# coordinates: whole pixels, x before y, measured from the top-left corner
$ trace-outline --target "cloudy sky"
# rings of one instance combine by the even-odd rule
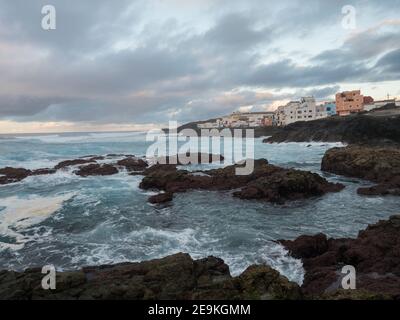
[[[170,120],[184,122],[224,115],[236,110],[272,110],[290,100],[305,95],[314,95],[319,101],[330,100],[338,90],[360,89],[378,100],[388,95],[400,97],[400,0],[367,1],[333,0],[283,0],[279,1],[257,0],[236,1],[230,0],[81,0],[77,1],[57,0],[0,0],[0,133],[13,132],[43,132],[121,130],[140,130],[166,124]],[[42,6],[50,4],[56,8],[56,30],[46,31],[41,28]],[[354,6],[356,15],[355,28],[344,28],[342,8],[347,5]]]

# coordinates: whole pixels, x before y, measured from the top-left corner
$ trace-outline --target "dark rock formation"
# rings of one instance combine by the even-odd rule
[[[400,116],[381,116],[367,114],[363,115],[359,114],[345,117],[331,117],[324,119],[306,122],[296,122],[285,127],[279,132],[264,141],[268,143],[281,142],[305,142],[314,141],[335,142],[339,141],[354,144],[380,145],[383,143],[400,144]]]
[[[96,163],[96,160],[92,159],[79,159],[69,160],[63,161],[59,163],[54,167],[56,170],[66,168],[71,166],[80,165],[91,163]]]
[[[53,174],[58,170],[54,169],[46,168],[40,168],[42,169],[37,169],[32,171],[31,174],[31,176],[46,175]]]
[[[144,172],[146,175],[140,184],[141,189],[153,189],[162,190],[173,193],[176,192],[183,192],[194,189],[211,190],[231,190],[241,188],[239,191],[234,192],[234,196],[244,199],[261,199],[272,202],[279,203],[283,203],[287,200],[303,199],[315,196],[320,196],[328,192],[337,192],[343,189],[343,185],[330,183],[328,181],[316,174],[297,170],[280,168],[269,164],[267,160],[262,159],[255,161],[253,174],[241,176],[236,174],[236,169],[239,165],[230,166],[220,169],[195,172],[191,172],[184,170],[179,170],[174,166],[169,166],[166,168],[162,165],[155,166]]]
[[[22,168],[18,168],[6,167],[1,169],[0,170],[0,185],[2,185],[21,181],[22,180],[29,176],[32,172],[32,171]]]
[[[132,157],[127,157],[127,158],[120,160],[117,163],[118,166],[122,166],[126,168],[127,171],[143,171],[146,167],[147,169],[148,165],[147,162],[141,159]]]
[[[138,299],[142,300],[159,299],[224,299],[228,300],[237,299],[298,299],[302,297],[298,285],[289,281],[276,271],[265,265],[251,266],[238,277],[231,277],[229,267],[220,259],[213,257],[193,261],[189,255],[180,253],[161,259],[137,263],[128,263],[110,266],[88,267],[78,271],[57,273],[56,284],[56,290],[42,290],[41,283],[43,276],[40,269],[31,269],[21,273],[10,271],[0,271],[0,299]]]
[[[100,176],[113,175],[118,173],[118,169],[113,166],[109,164],[99,164],[95,163],[97,164],[90,164],[86,166],[81,166],[75,173],[80,176],[84,177],[91,176]]]
[[[221,155],[212,154],[204,153],[195,153],[191,154],[189,152],[185,154],[181,154],[174,156],[169,156],[161,157],[157,158],[156,163],[161,164],[183,165],[194,164],[207,164],[216,162],[220,162],[224,161],[224,157]]]
[[[149,197],[148,202],[154,204],[158,204],[170,202],[173,200],[173,193],[167,192],[163,193],[162,193],[152,196]]]
[[[357,146],[351,146],[344,148],[334,148],[327,151],[322,159],[321,170],[337,174],[364,179],[379,183],[377,186],[365,188],[359,188],[358,193],[364,195],[400,195],[400,149],[392,148],[385,148]]]
[[[302,236],[292,241],[280,241],[289,251],[292,256],[302,259],[306,274],[302,289],[305,294],[317,297],[324,295],[335,297],[341,284],[341,270],[344,265],[353,265],[356,270],[356,280],[357,290],[348,294],[363,297],[380,296],[400,300],[400,216],[393,216],[387,221],[381,221],[360,232],[357,239],[329,239],[325,236],[320,234],[315,236]]]

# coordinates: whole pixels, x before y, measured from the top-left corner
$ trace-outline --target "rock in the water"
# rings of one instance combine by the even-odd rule
[[[54,168],[58,170],[59,169],[67,168],[68,167],[73,166],[86,164],[91,163],[96,163],[96,161],[95,160],[91,158],[92,159],[81,159],[69,160],[63,161],[57,164]]]
[[[147,162],[141,159],[132,157],[127,157],[127,158],[120,160],[117,163],[118,166],[122,166],[126,168],[128,172],[129,171],[143,171],[146,167],[147,169],[148,165]]]
[[[33,171],[22,168],[18,168],[7,167],[0,169],[0,185],[2,185],[21,181],[22,180],[29,176],[32,172]]]
[[[346,176],[364,179],[379,183],[378,185],[371,187],[358,189],[358,193],[362,195],[400,195],[400,149],[392,148],[378,148],[358,146],[351,146],[344,148],[334,148],[327,151],[322,159],[321,170]]]
[[[113,175],[118,173],[118,169],[113,166],[109,164],[88,164],[90,165],[80,167],[78,171],[74,172],[78,175],[83,177],[92,176],[102,176]]]
[[[355,266],[357,290],[353,291],[354,296],[383,296],[394,299],[400,299],[400,216],[393,216],[388,220],[379,222],[360,232],[356,239],[327,239],[325,235],[307,236],[302,236],[292,241],[280,241],[289,251],[292,256],[302,259],[306,274],[302,289],[304,293],[318,298],[322,295],[337,295],[337,291],[341,289],[341,270],[343,266],[350,265]]]
[[[46,168],[40,168],[42,169],[37,169],[32,171],[31,175],[33,176],[42,175],[46,175],[53,174],[58,170],[54,169]]]
[[[127,263],[116,265],[93,267],[87,267],[77,271],[57,273],[56,290],[43,290],[41,286],[43,275],[40,269],[32,269],[21,273],[10,271],[0,271],[0,299],[135,299],[139,300],[170,299],[181,299],[185,300],[198,299],[224,299],[228,300],[247,299],[298,299],[302,298],[299,286],[291,282],[274,270],[266,266],[251,266],[241,275],[235,278],[230,275],[228,266],[220,259],[212,257],[194,261],[188,254],[179,253],[165,258],[137,263]]]
[[[189,153],[189,152],[185,154],[179,154],[175,156],[166,156],[157,158],[156,161],[157,164],[172,165],[178,165],[199,164],[206,164],[219,162],[220,163],[225,160],[222,155],[203,153]]]
[[[328,192],[336,192],[342,189],[344,185],[331,183],[318,175],[313,173],[290,169],[285,169],[268,164],[268,160],[263,159],[254,161],[254,170],[252,174],[248,175],[237,175],[236,170],[239,165],[228,166],[224,168],[193,173],[185,170],[179,170],[174,166],[165,167],[161,164],[154,168],[150,168],[144,172],[145,176],[140,184],[141,189],[156,189],[174,193],[175,192],[184,192],[188,190],[198,189],[205,190],[228,190],[241,189],[238,191],[234,192],[234,196],[244,199],[262,199],[270,202],[279,203],[283,203],[288,200],[294,200],[307,198],[315,196],[320,196]]]
[[[167,192],[163,193],[162,193],[149,197],[148,202],[154,204],[158,204],[170,202],[173,200],[173,193]]]

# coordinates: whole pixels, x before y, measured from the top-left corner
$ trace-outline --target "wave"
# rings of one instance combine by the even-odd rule
[[[79,143],[100,142],[104,142],[121,141],[122,137],[125,140],[129,141],[145,134],[144,132],[101,132],[97,133],[66,133],[43,135],[37,135],[17,136],[14,138],[21,140],[38,140],[44,143],[54,144],[61,143],[59,144],[70,143]]]
[[[31,238],[24,235],[23,231],[44,221],[54,213],[61,209],[64,202],[72,198],[76,193],[70,193],[51,197],[46,197],[32,196],[26,199],[15,196],[1,199],[1,206],[3,209],[0,213],[0,232],[1,236],[12,240],[5,242],[0,242],[0,249],[5,249],[7,248],[17,250],[21,249]]]

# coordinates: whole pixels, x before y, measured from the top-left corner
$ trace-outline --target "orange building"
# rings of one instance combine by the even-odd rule
[[[361,111],[363,111],[364,99],[363,95],[362,95],[360,90],[355,90],[357,91],[348,91],[336,94],[336,106],[337,114],[341,116],[345,116],[350,114],[353,113],[357,113]]]

